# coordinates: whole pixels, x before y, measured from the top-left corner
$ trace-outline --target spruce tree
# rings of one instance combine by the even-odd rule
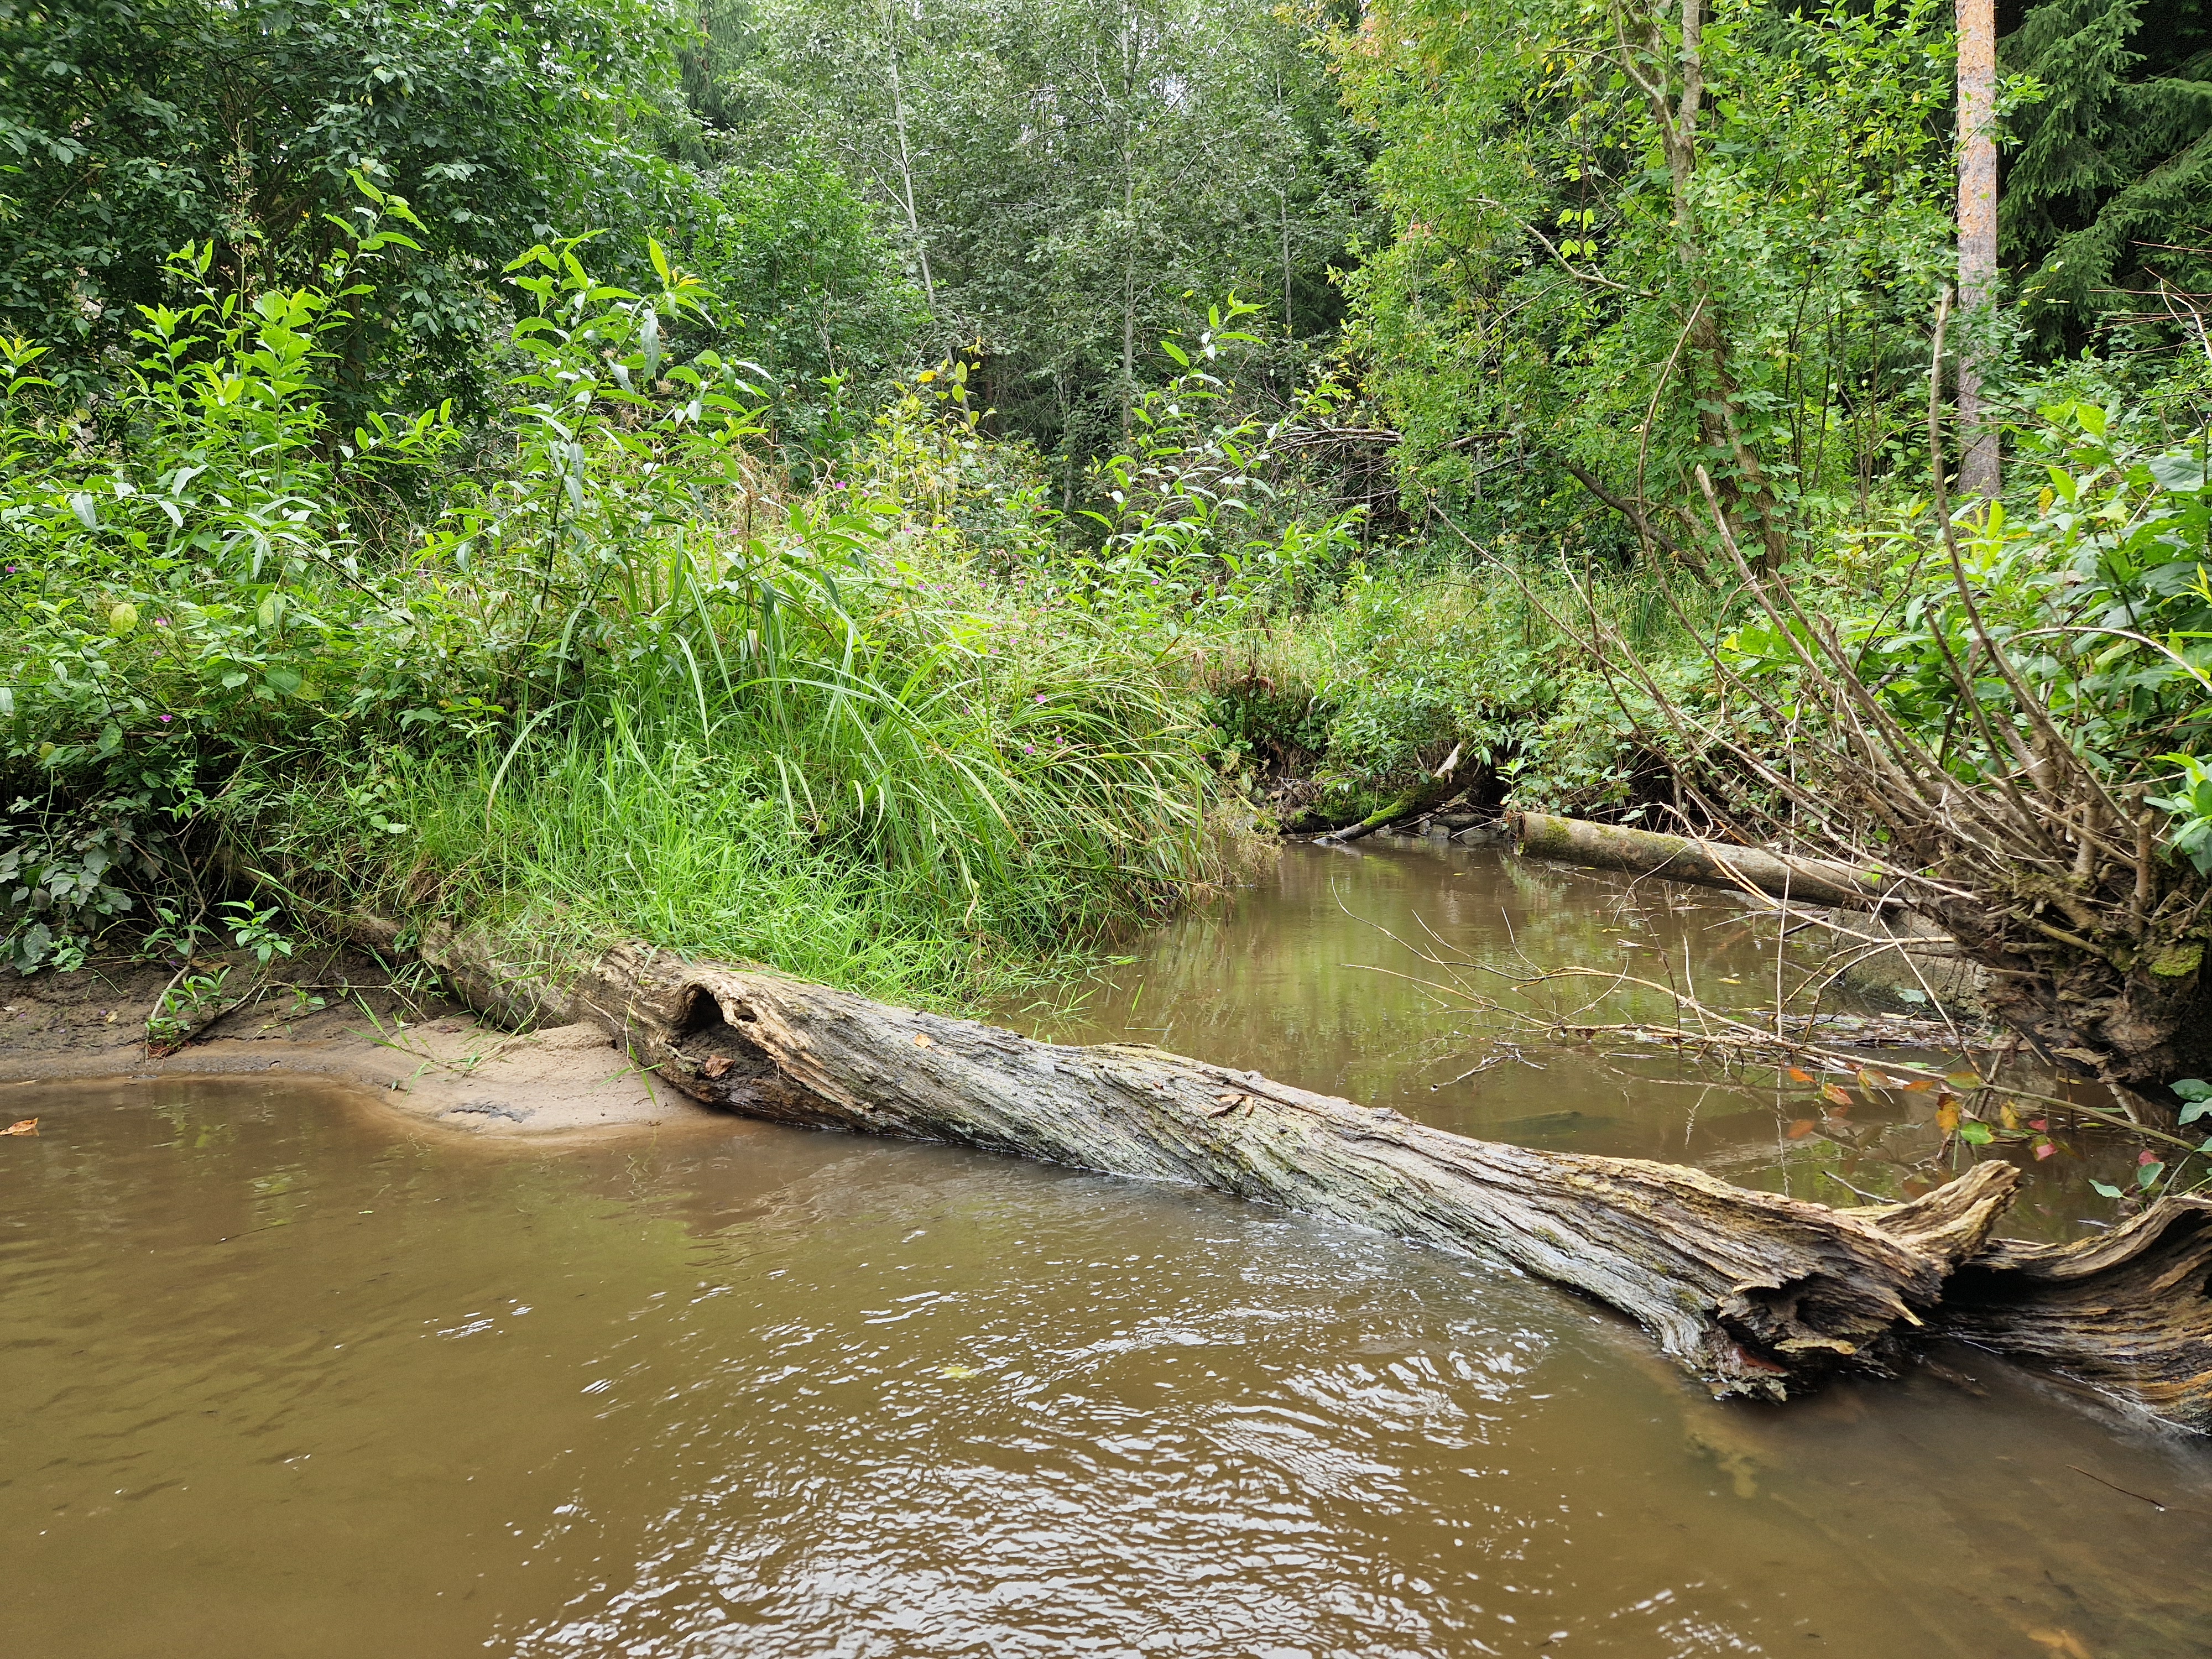
[[[2033,76],[2045,88],[2040,100],[2013,112],[2007,125],[2018,143],[2007,159],[2002,213],[2004,262],[2018,276],[2029,320],[2045,350],[2078,348],[2102,317],[2142,311],[2161,283],[2201,295],[2212,290],[2212,8],[2203,0],[2044,0],[2026,9],[1999,48],[2003,70]]]

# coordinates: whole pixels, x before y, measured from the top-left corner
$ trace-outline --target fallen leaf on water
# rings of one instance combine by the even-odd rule
[[[1923,1092],[1933,1089],[1935,1085],[1932,1081],[1926,1079],[1920,1079],[1905,1083],[1899,1085],[1903,1092]]]
[[[4,1133],[12,1136],[33,1135],[37,1133],[40,1120],[36,1117],[14,1121],[5,1129]]]
[[[1960,1112],[1955,1098],[1947,1095],[1939,1101],[1935,1120],[1940,1131],[1947,1136],[1958,1132],[1960,1121]]]
[[[1971,1091],[1984,1086],[1984,1080],[1978,1073],[1968,1072],[1958,1072],[1948,1075],[1944,1080],[1954,1088]]]
[[[2018,1130],[2022,1127],[2021,1119],[2013,1103],[2007,1101],[2000,1105],[2000,1119],[2004,1127],[2008,1130]]]
[[[2093,1659],[2089,1650],[2074,1633],[2062,1627],[2046,1630],[2030,1630],[2025,1632],[2029,1639],[2062,1659]]]
[[[1847,1108],[1852,1103],[1851,1097],[1847,1091],[1833,1083],[1823,1084],[1820,1092],[1824,1098],[1839,1107]]]
[[[1815,1127],[1814,1120],[1798,1120],[1790,1124],[1787,1132],[1788,1137],[1792,1139],[1800,1139],[1809,1133]]]
[[[969,1378],[981,1375],[980,1369],[959,1365],[950,1365],[940,1368],[937,1374],[941,1378],[955,1380]]]
[[[2046,1159],[2054,1155],[2057,1149],[2054,1144],[2047,1140],[2042,1140],[2036,1143],[2033,1149],[2035,1157],[2039,1160]]]
[[[1795,1066],[1787,1067],[1789,1077],[1795,1081],[1801,1083],[1811,1083],[1814,1079],[1813,1074],[1809,1073]]]

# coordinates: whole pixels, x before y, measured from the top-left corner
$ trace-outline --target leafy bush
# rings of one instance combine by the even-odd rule
[[[663,130],[683,120],[671,92],[670,14],[650,0],[546,0],[524,8],[487,0],[358,5],[337,0],[46,0],[0,6],[0,325],[54,346],[49,369],[79,397],[97,392],[130,353],[141,307],[173,298],[165,256],[189,240],[212,250],[217,288],[241,295],[307,285],[343,248],[355,172],[411,199],[424,216],[416,246],[398,250],[381,293],[324,343],[338,353],[325,389],[349,426],[368,408],[453,398],[468,410],[496,384],[488,363],[511,322],[495,274],[503,258],[563,222],[623,227],[623,259],[642,276],[641,238],[687,221],[696,181],[661,156]]]
[[[97,443],[58,414],[28,344],[9,346],[7,601],[15,617],[0,655],[8,939],[21,965],[54,959],[148,892],[183,888],[217,842],[249,848],[306,902],[520,911],[557,894],[574,927],[672,934],[672,887],[649,861],[678,825],[700,849],[723,835],[805,914],[837,902],[845,933],[908,940],[916,989],[943,992],[1001,957],[1085,937],[1206,871],[1203,775],[1187,708],[1149,659],[1093,624],[1036,617],[994,593],[895,501],[783,501],[755,454],[760,411],[732,364],[675,342],[706,331],[707,291],[649,247],[657,287],[641,293],[595,281],[577,241],[538,246],[507,268],[526,316],[514,329],[505,463],[459,488],[422,522],[363,524],[385,479],[447,457],[456,439],[442,410],[331,430],[325,376],[362,279],[400,234],[374,223],[321,285],[145,310],[139,366]],[[364,181],[370,214],[406,215]],[[748,923],[757,940],[801,922]],[[184,274],[206,280],[204,247]]]
[[[429,697],[452,642],[426,629],[358,535],[336,483],[341,467],[370,489],[382,475],[435,461],[453,435],[441,413],[401,422],[374,416],[343,441],[329,431],[319,386],[359,265],[401,237],[371,221],[356,246],[329,268],[323,287],[270,292],[246,303],[207,286],[213,250],[188,246],[172,267],[198,292],[185,307],[147,307],[134,339],[143,356],[118,392],[107,434],[66,416],[38,370],[44,350],[16,337],[3,343],[9,492],[0,511],[9,626],[0,646],[0,865],[12,883],[0,890],[13,959],[25,969],[77,944],[89,927],[132,908],[131,885],[176,878],[173,836],[204,813],[246,760],[334,737],[333,727],[405,721]]]
[[[1099,533],[1098,546],[1079,546],[1063,564],[1071,589],[1084,603],[1133,629],[1170,631],[1232,628],[1304,609],[1338,576],[1355,548],[1361,507],[1308,514],[1296,489],[1283,489],[1284,461],[1277,446],[1299,428],[1326,418],[1346,393],[1323,381],[1273,422],[1234,411],[1234,386],[1212,373],[1226,348],[1259,340],[1231,326],[1256,308],[1233,300],[1209,309],[1207,324],[1186,349],[1174,337],[1161,344],[1182,372],[1133,403],[1129,448],[1098,461],[1091,483],[1097,504],[1079,514]]]
[[[2021,462],[2044,478],[2034,510],[2016,514],[1995,502],[1948,532],[1917,504],[1801,585],[1835,616],[1860,678],[1954,777],[1977,786],[2010,775],[2024,755],[2052,740],[2078,759],[2130,836],[2146,806],[2168,817],[2169,842],[2197,818],[2193,768],[2212,734],[2212,592],[2207,582],[2207,532],[2212,526],[2212,481],[2203,432],[2176,443],[2142,413],[2080,401],[2047,405],[2041,427],[2025,434]],[[1766,620],[1742,628],[1727,643],[1731,660],[1751,673],[1791,677],[1800,672],[1805,623]]]
[[[902,272],[896,251],[878,229],[869,208],[834,167],[803,143],[783,166],[729,169],[721,174],[685,255],[708,286],[727,298],[715,328],[716,344],[728,354],[759,367],[776,397],[772,411],[777,435],[817,466],[835,460],[866,425],[866,412],[916,356],[927,313],[921,294]]]

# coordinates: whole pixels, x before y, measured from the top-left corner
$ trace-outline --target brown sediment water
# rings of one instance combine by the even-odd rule
[[[1481,848],[1405,842],[1285,845],[1263,879],[1227,907],[1191,913],[1146,938],[1130,959],[1001,1015],[1034,1034],[1070,1042],[1139,1041],[1400,1111],[1460,1133],[1527,1146],[1694,1164],[1741,1184],[1838,1206],[1917,1194],[1972,1155],[2010,1156],[2033,1177],[2002,1230],[2016,1236],[2071,1242],[2117,1214],[2090,1183],[2132,1184],[2137,1146],[2054,1123],[2063,1152],[2039,1160],[2024,1141],[1980,1154],[1955,1145],[1941,1161],[1935,1092],[1864,1088],[1849,1069],[1781,1086],[1771,1066],[1757,1087],[1740,1071],[1614,1034],[1559,1048],[1531,1036],[1553,1011],[1597,1026],[1674,1020],[1677,1006],[1665,993],[1607,994],[1605,980],[1574,979],[1520,995],[1512,979],[1574,964],[1682,988],[1711,1007],[1769,1021],[1778,981],[1794,1009],[1813,1006],[1800,988],[1825,984],[1818,1002],[1824,1012],[1938,1026],[1926,1006],[1854,995],[1828,935],[1797,929],[1778,952],[1772,921],[1700,889],[1584,872]],[[1887,1048],[1857,1054],[1885,1081],[1884,1057],[1938,1069],[1962,1063],[1934,1051]],[[1458,982],[1509,1011],[1486,1013],[1450,993],[1437,958],[1461,963]],[[1818,1088],[1833,1083],[1850,1097],[1840,1111]],[[1851,1048],[1845,1026],[1823,1042]],[[2024,1077],[2023,1085],[2049,1091],[2048,1078]]]
[[[2212,1454],[2092,1413],[1984,1357],[1773,1409],[1713,1405],[1614,1318],[1522,1277],[1221,1198],[930,1147],[694,1119],[628,1146],[489,1146],[419,1129],[334,1085],[269,1076],[9,1087],[0,1110],[41,1119],[39,1134],[0,1140],[0,1537],[8,1540],[1,1644],[10,1656],[1448,1656],[1494,1654],[2195,1656],[2212,1647]],[[1066,1036],[1127,1035],[1394,1104],[1473,1132],[1710,1163],[1737,1179],[1797,1184],[1823,1153],[1776,1131],[1777,1100],[1664,1060],[1544,1050],[1431,1094],[1466,1048],[1409,985],[1364,969],[1419,917],[1470,947],[1510,925],[1531,956],[1625,930],[1680,935],[1717,981],[1763,957],[1720,906],[1626,918],[1610,889],[1452,851],[1291,849],[1274,876],[1223,910],[1164,932],[1067,1009],[1030,1016]]]

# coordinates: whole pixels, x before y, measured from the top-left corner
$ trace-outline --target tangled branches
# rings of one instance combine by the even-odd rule
[[[1785,844],[1880,869],[1889,891],[1947,932],[1990,975],[1989,1005],[2049,1062],[2098,1077],[2157,1115],[2172,1110],[2164,1085],[2212,1069],[2212,981],[2204,970],[2212,856],[2192,846],[2196,759],[2212,718],[2212,591],[2204,574],[2208,488],[2204,434],[2156,450],[2110,430],[2105,411],[2070,405],[2041,441],[2053,483],[2036,516],[2014,520],[1995,502],[1954,514],[1943,489],[1940,371],[1948,299],[1937,316],[1929,413],[1936,536],[1898,533],[1899,560],[1881,575],[1878,607],[1813,598],[1814,573],[1771,574],[1745,558],[1702,471],[1719,540],[1750,603],[1751,621],[1707,647],[1713,686],[1695,702],[1670,695],[1589,605],[1585,635],[1620,691],[1656,708],[1689,765],[1683,792],[1715,826],[1747,842]]]

